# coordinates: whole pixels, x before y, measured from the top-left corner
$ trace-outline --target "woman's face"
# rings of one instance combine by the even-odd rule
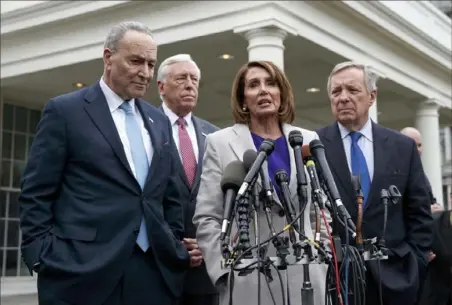
[[[244,99],[245,98],[244,103],[249,112],[251,117],[259,118],[277,115],[281,104],[280,89],[275,80],[272,79],[270,74],[265,69],[258,67],[254,67],[249,69],[245,77]]]

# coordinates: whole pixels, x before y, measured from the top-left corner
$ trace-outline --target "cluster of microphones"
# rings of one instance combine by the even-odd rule
[[[264,201],[264,208],[266,207],[265,200],[274,205],[279,203],[272,200],[273,188],[268,176],[268,171],[264,163],[274,150],[275,146],[273,140],[267,139],[262,142],[257,152],[253,150],[244,151],[243,162],[238,160],[230,162],[225,168],[221,183],[221,187],[224,194],[224,214],[220,239],[224,247],[223,255],[227,256],[232,223],[235,216],[239,214],[238,224],[246,227],[247,217],[249,210],[249,204],[242,205],[245,198],[249,199],[252,194],[256,181],[260,177],[262,187],[261,191],[264,196],[260,196]],[[345,218],[347,229],[355,235],[356,227],[342,202],[326,158],[324,147],[320,140],[314,139],[307,145],[303,145],[303,136],[300,131],[295,130],[289,133],[289,143],[293,150],[297,180],[297,190],[299,209],[300,213],[305,210],[307,199],[308,175],[314,201],[322,211],[325,207],[332,213],[337,213],[341,223]],[[293,226],[297,231],[304,229],[295,222],[297,215],[291,196],[289,188],[289,177],[286,171],[281,169],[276,171],[275,180],[281,191],[281,206],[278,207],[281,214],[286,216],[287,222]],[[301,224],[304,216],[298,215]],[[248,233],[239,230],[239,234]],[[244,245],[245,250],[250,245]]]
[[[362,275],[365,270],[364,261],[388,259],[384,237],[386,226],[388,201],[396,204],[401,195],[395,186],[390,186],[388,190],[382,190],[381,197],[385,212],[382,236],[363,240],[362,232],[363,204],[364,200],[358,176],[351,175],[351,180],[356,196],[358,211],[356,226],[344,205],[326,157],[324,145],[317,138],[304,145],[301,131],[295,130],[289,133],[288,139],[292,150],[297,180],[296,197],[298,201],[298,212],[289,187],[289,175],[284,169],[277,170],[274,179],[280,190],[279,201],[273,200],[273,192],[266,161],[275,149],[275,142],[269,139],[264,140],[257,151],[251,150],[244,151],[243,161],[233,161],[225,167],[221,183],[221,187],[224,194],[224,211],[220,239],[222,257],[222,268],[229,268],[230,272],[239,271],[239,276],[251,273],[254,267],[262,271],[261,262],[269,262],[282,271],[289,265],[302,264],[304,281],[301,290],[303,304],[311,305],[315,304],[309,274],[309,264],[325,264],[329,265],[326,279],[329,288],[327,294],[332,299],[341,299],[341,287],[348,287],[348,270],[353,269]],[[256,236],[256,245],[251,245],[249,228],[251,220],[250,215],[254,212],[255,230],[259,230],[259,210],[264,210],[270,231],[270,237],[262,241]],[[306,236],[304,228],[304,213],[309,201],[315,212],[315,222],[313,238]],[[278,233],[273,226],[271,214],[272,208],[277,211],[281,217],[285,216],[286,226]],[[351,280],[356,290],[355,297],[364,295],[365,287],[361,278]],[[276,258],[262,257],[262,251],[271,241],[276,249]],[[327,240],[320,240],[322,219],[327,231]],[[237,231],[231,244],[231,229],[235,220]],[[338,234],[340,224],[346,236],[344,242]],[[328,223],[324,208],[330,212],[332,223]],[[349,245],[349,236],[356,240],[353,245]],[[293,255],[289,251],[289,241],[292,245]],[[257,248],[257,259],[251,252]],[[337,266],[342,263],[346,264],[345,269]],[[260,179],[260,188],[255,182]],[[313,254],[313,248],[317,249],[317,254]],[[288,230],[288,237],[282,234]],[[308,196],[308,189],[311,193],[310,200]],[[259,237],[259,231],[254,234]]]

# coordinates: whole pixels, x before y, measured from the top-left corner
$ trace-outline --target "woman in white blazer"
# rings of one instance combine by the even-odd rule
[[[220,293],[220,305],[229,305],[229,292],[228,269],[222,269],[221,263],[222,259],[220,240],[221,224],[224,211],[222,190],[220,184],[225,167],[231,162],[237,160],[243,161],[244,152],[250,149],[257,150],[264,139],[269,138],[275,141],[275,149],[264,165],[268,167],[269,177],[274,184],[273,201],[280,202],[278,189],[273,179],[276,170],[281,168],[286,170],[290,178],[289,186],[294,206],[298,207],[296,170],[293,152],[288,142],[288,135],[293,130],[298,130],[302,133],[305,145],[318,137],[315,132],[289,125],[294,121],[294,99],[291,85],[282,71],[271,62],[263,61],[246,63],[239,71],[233,83],[232,96],[232,112],[235,125],[221,130],[207,136],[200,187],[197,198],[196,210],[193,221],[197,228],[197,240],[210,277]],[[258,278],[257,270],[246,276],[234,275],[233,304],[240,305],[257,304]],[[328,266],[312,264],[310,268],[310,277],[314,290],[315,305],[324,304],[326,270]],[[287,269],[291,305],[301,305],[301,295],[300,291],[303,281],[303,266],[293,265]],[[269,305],[274,304],[270,293],[269,286],[277,304],[282,305],[282,294],[280,282],[275,270],[271,267],[274,280],[268,286],[264,277],[261,273],[261,305]],[[305,233],[312,241],[315,221],[313,207],[309,199],[304,215]],[[259,209],[261,242],[269,237],[269,230],[264,211]],[[273,224],[277,232],[281,231],[286,223],[285,218],[278,215],[278,207],[272,210]],[[276,251],[271,242],[266,255],[276,257]],[[327,238],[325,225],[323,223],[321,233],[323,239]],[[255,241],[252,222],[250,228],[251,241]],[[286,273],[282,271],[284,285],[286,286]],[[234,222],[232,236],[236,227]]]

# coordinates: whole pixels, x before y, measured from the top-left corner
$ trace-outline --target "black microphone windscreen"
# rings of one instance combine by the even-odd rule
[[[309,144],[309,145],[311,153],[316,149],[320,148],[324,148],[324,146],[322,142],[318,139],[316,139],[312,140]]]
[[[246,151],[245,152],[243,156],[243,164],[246,171],[248,171],[251,167],[257,158],[258,155],[257,152],[251,149],[250,149]]]
[[[354,191],[359,192],[361,189],[360,180],[359,176],[352,175],[351,177],[351,181],[352,185]]]
[[[244,164],[241,161],[237,160],[231,162],[225,167],[222,178],[220,184],[224,193],[228,189],[234,189],[238,190],[242,184],[246,175]]]
[[[282,169],[278,169],[275,174],[275,179],[278,184],[285,182],[289,182],[289,178],[287,173],[286,171]]]
[[[303,138],[302,133],[298,130],[292,130],[289,134],[289,142],[292,147],[292,148],[297,145],[303,146]]]
[[[260,153],[261,152],[265,152],[268,157],[273,151],[275,147],[275,142],[271,139],[265,139],[261,144],[259,148]]]

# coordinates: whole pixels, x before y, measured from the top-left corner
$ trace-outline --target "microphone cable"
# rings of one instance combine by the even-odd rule
[[[233,305],[233,299],[234,277],[234,271],[238,271],[240,270],[235,270],[236,264],[243,258],[255,249],[259,247],[267,244],[277,237],[284,233],[295,224],[304,213],[304,212],[298,214],[292,222],[288,224],[280,231],[256,245],[250,247],[243,251],[236,257],[237,253],[234,251],[230,257],[235,258],[230,270],[229,277],[229,305]],[[322,254],[325,259],[325,263],[329,264],[330,268],[332,266],[332,262],[325,251],[320,245],[303,234],[297,229],[296,231],[299,235],[304,240],[311,244]],[[283,305],[286,305],[284,294],[284,289],[283,284],[282,277],[278,269],[271,260],[270,263],[276,270],[282,286]],[[247,268],[251,266],[256,264],[258,262],[252,262]],[[336,254],[333,246],[332,251],[334,257]],[[327,217],[324,217],[325,222]]]
[[[349,281],[349,269],[350,269],[348,265],[349,249],[349,234],[348,230],[345,230],[346,240],[345,249],[342,249],[345,255],[344,256],[344,263],[341,267],[345,266],[345,286],[344,291],[345,305],[349,305],[348,300],[349,291],[348,287]],[[346,221],[345,217],[344,216],[344,221]],[[358,229],[358,224],[357,227]]]
[[[326,228],[329,239],[331,244],[331,248],[333,257],[333,261],[335,276],[336,287],[337,293],[337,297],[340,305],[344,305],[342,300],[340,288],[339,274],[337,258],[336,251],[331,233],[328,224],[325,214],[324,209],[321,210],[322,215]]]
[[[352,304],[357,305],[366,305],[366,272],[365,263],[361,253],[357,248],[349,245],[349,242],[345,242],[347,243],[341,247],[344,254],[344,261],[339,271],[342,293],[344,296],[344,305],[348,305],[351,301],[349,296],[353,296],[353,300]],[[349,236],[348,232],[344,232],[348,241]],[[325,304],[332,304],[326,301]]]
[[[255,230],[254,229],[255,234],[256,244],[258,245],[257,249],[258,257],[258,304],[256,305],[261,305],[261,273],[262,265],[261,256],[260,235],[260,218],[258,214],[260,205],[259,204],[259,191],[256,185],[253,186],[254,206],[254,214],[255,220],[254,218]]]

